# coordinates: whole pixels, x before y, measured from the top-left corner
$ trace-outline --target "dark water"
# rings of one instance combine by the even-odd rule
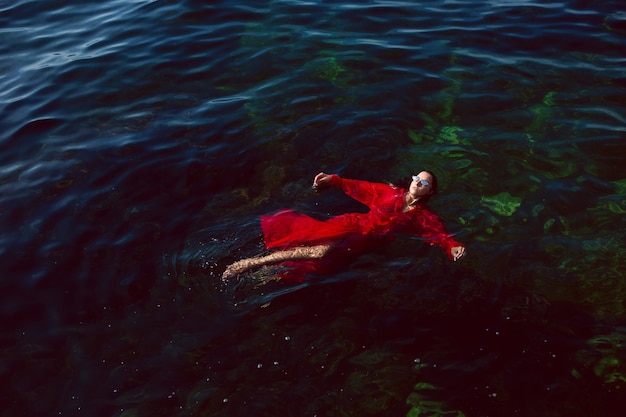
[[[626,7],[619,1],[278,1],[19,1],[0,4],[0,253],[2,416],[412,416],[619,416],[626,388],[626,256],[624,231],[626,206]],[[273,282],[256,286],[267,271],[259,271],[223,285],[218,278],[227,262],[262,251],[257,216],[288,206],[319,217],[360,208],[335,192],[312,194],[309,183],[319,170],[367,180],[393,181],[425,168],[438,172],[443,192],[432,205],[470,252],[461,264],[450,264],[439,251],[404,237],[349,264],[336,273],[297,285]]]

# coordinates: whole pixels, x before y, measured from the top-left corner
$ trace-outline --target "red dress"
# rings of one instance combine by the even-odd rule
[[[298,246],[307,246],[327,244],[340,247],[355,253],[377,240],[397,234],[407,234],[417,236],[432,244],[436,244],[443,248],[452,260],[451,247],[465,246],[453,239],[438,216],[429,210],[426,205],[419,205],[406,212],[402,212],[406,190],[386,184],[347,179],[332,174],[330,184],[340,189],[349,196],[369,207],[369,213],[347,213],[325,220],[318,220],[292,210],[283,210],[271,216],[261,216],[261,223],[266,248],[288,249]],[[284,262],[290,269],[285,273],[280,275],[287,281],[301,281],[306,273],[319,272],[324,263],[317,260]]]

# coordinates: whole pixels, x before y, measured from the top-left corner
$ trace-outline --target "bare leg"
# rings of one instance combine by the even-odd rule
[[[279,251],[265,256],[244,259],[236,262],[228,266],[222,276],[222,280],[226,280],[251,269],[270,264],[278,263],[290,260],[317,259],[321,258],[331,250],[331,245],[318,245],[309,247],[296,247],[291,249]]]

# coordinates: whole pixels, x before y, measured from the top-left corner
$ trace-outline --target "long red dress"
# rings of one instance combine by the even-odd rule
[[[323,244],[333,244],[333,250],[342,249],[356,253],[377,240],[398,234],[407,234],[417,236],[432,244],[436,244],[443,248],[452,260],[451,248],[463,245],[452,238],[439,217],[428,209],[427,205],[419,205],[408,211],[402,212],[406,190],[386,184],[347,179],[332,174],[330,185],[339,188],[347,195],[369,207],[369,213],[347,213],[325,220],[318,220],[292,210],[283,210],[271,216],[261,216],[261,224],[266,248],[287,249],[299,246],[309,246]],[[286,281],[301,281],[306,273],[319,272],[324,263],[317,260],[284,262],[290,270],[280,276]]]

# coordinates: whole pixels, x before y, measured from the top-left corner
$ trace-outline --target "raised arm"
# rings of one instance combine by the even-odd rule
[[[331,174],[319,173],[315,178],[313,188],[320,188],[326,186],[333,186],[341,189],[346,194],[352,198],[370,207],[380,198],[386,195],[390,192],[391,186],[386,184],[343,178],[335,174]]]

